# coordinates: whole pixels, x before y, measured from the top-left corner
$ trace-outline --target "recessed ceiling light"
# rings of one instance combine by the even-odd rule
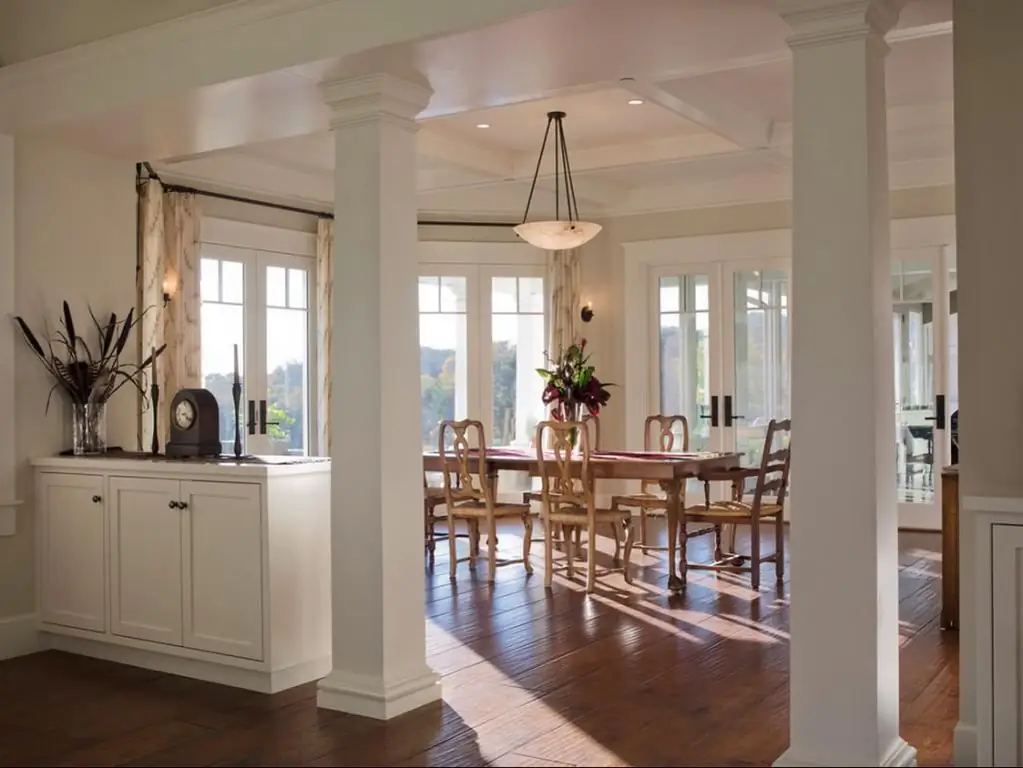
[[[475,126],[479,129],[486,129],[490,128],[490,124],[486,123],[480,123]]]
[[[645,102],[641,99],[637,98],[632,98],[634,99],[629,99],[627,103],[630,105],[641,105]]]

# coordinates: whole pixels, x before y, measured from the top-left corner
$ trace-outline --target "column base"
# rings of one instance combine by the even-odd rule
[[[778,758],[772,765],[777,768],[809,768],[820,766],[875,765],[886,767],[909,766],[917,766],[917,750],[902,739],[898,739],[884,758],[875,763],[867,763],[862,761],[862,757],[850,758],[837,755],[828,758],[826,762],[821,760],[810,760],[800,757],[799,752],[791,747]]]
[[[335,669],[317,684],[317,701],[318,707],[381,720],[388,720],[441,699],[441,687],[438,676],[429,668],[424,674],[390,685],[385,684],[382,678],[350,673]]]
[[[978,733],[976,724],[959,721],[954,728],[954,766],[978,766]]]

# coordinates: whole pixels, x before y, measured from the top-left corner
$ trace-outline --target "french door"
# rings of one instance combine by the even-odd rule
[[[419,283],[419,325],[421,372],[421,429],[423,450],[436,450],[440,420],[472,418],[482,421],[489,446],[531,447],[537,423],[546,416],[542,402],[543,382],[535,370],[544,366],[547,340],[544,271],[539,267],[432,263],[421,265]],[[507,491],[528,487],[528,479],[515,473],[502,473],[501,488]]]
[[[790,409],[790,378],[789,267],[787,261],[761,261],[661,266],[652,270],[652,320],[657,342],[652,359],[650,402],[664,414],[684,414],[690,426],[690,450],[736,450],[745,454],[747,463],[759,462],[767,426],[771,419],[788,418]],[[689,492],[702,494],[702,487],[691,481]]]
[[[240,415],[243,452],[258,455],[307,455],[314,452],[315,398],[310,395],[314,361],[314,260],[306,257],[218,245],[203,244],[201,252],[202,342],[202,385],[216,396],[220,410],[220,435],[224,453],[233,453],[235,429],[232,387],[237,355],[237,367],[242,383]]]
[[[951,421],[958,409],[956,340],[957,334],[956,270],[948,248],[928,248],[910,251],[893,251],[892,276],[895,406],[896,474],[900,526],[914,528],[940,529],[940,495],[938,488],[941,467],[950,462],[952,452]]]

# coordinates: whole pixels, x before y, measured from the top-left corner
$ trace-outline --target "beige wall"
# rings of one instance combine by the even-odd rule
[[[59,316],[61,300],[68,300],[83,329],[88,321],[87,308],[90,304],[97,313],[124,313],[135,304],[135,215],[134,166],[43,143],[17,139],[15,146],[15,246],[16,311],[40,334],[45,321],[53,328]],[[15,380],[17,447],[17,492],[26,503],[18,512],[18,533],[13,537],[0,539],[0,617],[27,614],[34,610],[33,485],[29,459],[61,451],[69,446],[65,404],[56,393],[48,414],[44,411],[51,380],[20,339],[15,347]],[[108,418],[109,444],[135,448],[135,401],[128,389],[120,391],[111,402]]]

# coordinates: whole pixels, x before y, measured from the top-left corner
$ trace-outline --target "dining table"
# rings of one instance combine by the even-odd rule
[[[589,467],[592,477],[597,480],[636,480],[657,483],[664,492],[667,502],[668,552],[669,568],[668,591],[680,591],[685,589],[686,559],[684,546],[676,567],[680,524],[684,511],[684,490],[688,479],[696,477],[705,472],[735,469],[740,466],[741,453],[727,452],[594,451],[590,454]],[[489,447],[484,452],[483,468],[479,466],[479,451],[471,451],[468,471],[487,477],[489,482],[496,488],[498,472],[503,471],[518,471],[539,477],[540,469],[536,451],[511,447]],[[458,470],[458,462],[453,454],[442,457],[437,451],[423,453],[424,472],[439,473]],[[572,459],[571,463],[575,476],[581,475],[583,462],[580,456]]]

